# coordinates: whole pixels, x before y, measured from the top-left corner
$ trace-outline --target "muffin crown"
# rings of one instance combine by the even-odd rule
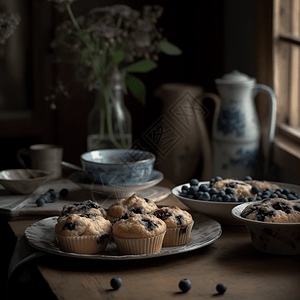
[[[76,236],[91,235],[95,235],[110,234],[112,226],[110,222],[98,214],[84,213],[79,215],[75,214],[59,218],[55,227],[55,232],[63,236]]]
[[[128,219],[123,219],[118,221],[113,225],[112,230],[112,234],[117,237],[127,239],[134,239],[147,238],[156,236],[160,235],[166,231],[166,223],[153,215],[145,214],[136,214]]]
[[[288,223],[300,223],[300,205],[291,201],[280,198],[273,198],[271,199],[261,201],[263,202],[252,203],[245,207],[241,214],[241,217],[248,219],[260,221],[265,222]]]
[[[121,218],[127,213],[128,214],[132,213],[139,214],[146,214],[151,211],[158,208],[154,201],[144,198],[140,198],[133,194],[132,196],[126,199],[122,199],[111,205],[108,210],[108,218],[113,222]]]
[[[159,209],[157,209],[149,213],[149,214],[153,215],[157,217],[165,222],[168,228],[184,227],[192,223],[193,222],[193,218],[192,217],[187,211],[183,210],[176,206],[172,206],[168,207],[163,207]]]
[[[64,205],[60,213],[59,217],[67,216],[73,214],[77,214],[88,213],[97,214],[105,218],[106,218],[107,214],[103,207],[91,200],[85,200],[85,201],[78,203],[74,203],[66,205]]]

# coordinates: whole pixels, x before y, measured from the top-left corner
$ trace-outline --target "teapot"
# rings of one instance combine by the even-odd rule
[[[265,140],[263,171],[263,177],[267,175],[269,162],[270,148],[274,138],[276,118],[276,98],[272,88],[262,84],[257,84],[256,79],[251,77],[236,70],[235,70],[215,80],[216,87],[221,100],[216,109],[213,122],[212,133],[213,163],[213,176],[220,176],[224,178],[234,178],[242,179],[248,175],[257,178],[259,166],[261,162],[260,156],[261,134],[260,124],[257,113],[254,100],[258,93],[263,92],[268,95],[269,102],[268,129],[267,136]]]

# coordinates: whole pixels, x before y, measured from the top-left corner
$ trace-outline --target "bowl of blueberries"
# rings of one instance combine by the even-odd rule
[[[172,194],[178,198],[181,202],[192,210],[206,215],[225,225],[243,225],[243,223],[232,216],[231,211],[235,206],[244,203],[259,201],[272,198],[283,198],[289,200],[296,200],[299,198],[300,190],[300,186],[292,184],[275,182],[271,182],[259,180],[254,180],[250,175],[242,179],[232,178],[224,179],[220,176],[216,176],[209,181],[200,181],[194,178],[187,183],[179,185],[172,189]]]

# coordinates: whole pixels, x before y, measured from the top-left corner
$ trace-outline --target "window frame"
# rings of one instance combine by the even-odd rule
[[[299,89],[299,66],[300,38],[296,37],[300,33],[299,28],[299,17],[294,16],[284,15],[284,11],[290,10],[289,4],[298,5],[299,12],[299,0],[278,0],[262,1],[256,0],[256,58],[256,75],[258,82],[263,83],[273,88],[277,101],[276,131],[272,149],[272,155],[274,163],[281,168],[290,172],[294,175],[300,178],[300,131],[295,128],[300,122]],[[265,103],[262,98],[258,100],[258,112],[261,120],[263,136],[266,130],[267,118]],[[297,60],[293,67],[297,66],[297,70],[294,68],[294,76],[289,76],[289,71],[286,64],[287,59]],[[295,20],[297,28],[291,31],[290,23],[290,19]],[[289,35],[280,31],[279,24],[289,30]],[[294,45],[290,50],[288,45]]]

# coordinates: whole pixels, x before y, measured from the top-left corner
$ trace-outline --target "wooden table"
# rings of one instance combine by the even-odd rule
[[[77,259],[47,254],[46,258],[38,262],[37,269],[43,279],[49,286],[54,296],[58,299],[68,299],[72,300],[93,299],[211,299],[218,298],[234,300],[260,300],[284,300],[300,300],[300,256],[279,256],[262,253],[253,248],[249,234],[244,226],[222,226],[222,236],[210,245],[187,253],[141,260],[117,261]],[[21,236],[28,225],[38,220],[38,218],[33,219],[9,221],[11,227],[16,236]],[[179,289],[178,284],[182,278],[188,278],[192,283],[192,289],[186,293],[182,293]],[[186,208],[178,199],[171,195],[158,204],[163,205],[175,204],[181,207]],[[123,286],[118,290],[111,290],[110,281],[115,275],[123,280]],[[226,284],[229,290],[223,295],[218,295],[216,291],[216,285],[221,282]]]

